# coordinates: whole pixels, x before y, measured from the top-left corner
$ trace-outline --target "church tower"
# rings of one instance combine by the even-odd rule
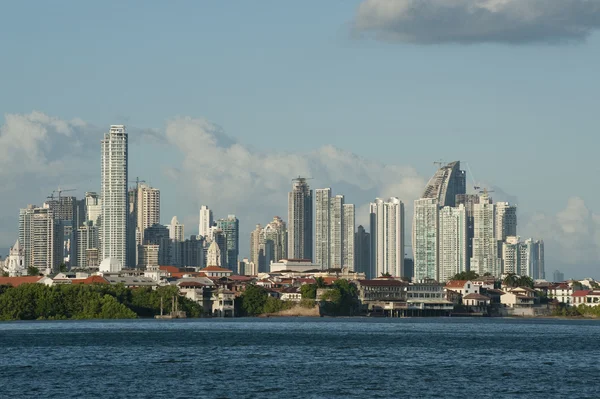
[[[25,259],[24,252],[20,245],[19,241],[17,240],[14,246],[10,249],[10,253],[6,263],[9,274],[10,277],[14,277],[23,276],[27,275],[27,270],[25,266]]]
[[[216,241],[212,241],[212,242],[209,247],[207,254],[207,266],[216,266],[221,267],[221,252],[218,245],[217,245]]]

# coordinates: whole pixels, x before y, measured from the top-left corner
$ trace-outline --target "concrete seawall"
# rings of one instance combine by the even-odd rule
[[[268,313],[260,315],[259,317],[319,317],[320,315],[319,306],[317,305],[312,308],[306,308],[298,305],[293,308],[274,313]]]

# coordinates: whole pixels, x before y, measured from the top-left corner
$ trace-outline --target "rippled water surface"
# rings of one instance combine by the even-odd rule
[[[113,398],[117,397],[296,398],[514,398],[600,398],[600,321],[480,319],[295,319],[171,320],[23,322],[0,323],[0,397]]]

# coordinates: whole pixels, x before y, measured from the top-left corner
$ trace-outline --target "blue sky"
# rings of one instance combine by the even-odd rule
[[[567,43],[513,42],[484,38],[467,44],[413,40],[380,40],[374,35],[359,37],[352,29],[360,4],[368,2],[346,1],[259,2],[201,1],[7,2],[0,13],[0,46],[4,55],[0,64],[0,109],[2,114],[28,114],[35,110],[68,122],[76,117],[99,129],[96,143],[109,124],[121,122],[137,128],[163,130],[177,117],[203,118],[221,127],[225,132],[252,152],[270,154],[279,152],[305,154],[327,145],[381,164],[410,166],[426,180],[434,171],[434,160],[466,161],[478,182],[496,186],[518,202],[520,215],[546,214],[555,215],[565,209],[570,198],[581,198],[587,211],[600,210],[597,180],[597,95],[600,85],[597,75],[600,62],[600,36],[590,27],[588,36]],[[132,146],[131,176],[152,173],[157,185],[169,186],[167,168],[181,169],[181,152],[174,146],[145,142]],[[164,223],[168,222],[180,205],[163,191]],[[597,259],[591,257],[585,270],[596,271]],[[22,204],[40,200],[23,198]],[[199,146],[196,157],[205,156]]]

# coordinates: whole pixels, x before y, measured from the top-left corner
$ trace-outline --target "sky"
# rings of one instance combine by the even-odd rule
[[[199,205],[208,204],[219,218],[236,213],[241,222],[241,258],[248,255],[249,233],[257,223],[266,224],[277,214],[287,220],[287,196],[293,176],[310,176],[312,188],[330,187],[357,206],[357,224],[368,221],[368,202],[377,197],[397,196],[406,203],[406,234],[409,238],[412,205],[437,167],[433,162],[461,160],[470,184],[490,187],[495,200],[509,200],[519,206],[519,236],[545,239],[547,278],[557,268],[570,277],[600,277],[600,201],[597,120],[600,54],[600,0],[331,0],[237,2],[229,1],[101,1],[6,2],[0,13],[0,115],[0,248],[8,248],[17,239],[18,209],[29,204],[41,204],[56,187],[73,188],[79,198],[87,191],[100,191],[100,140],[111,124],[127,124],[130,140],[130,180],[140,177],[161,190],[161,220],[167,224],[175,214],[186,225],[186,235],[197,234]]]

